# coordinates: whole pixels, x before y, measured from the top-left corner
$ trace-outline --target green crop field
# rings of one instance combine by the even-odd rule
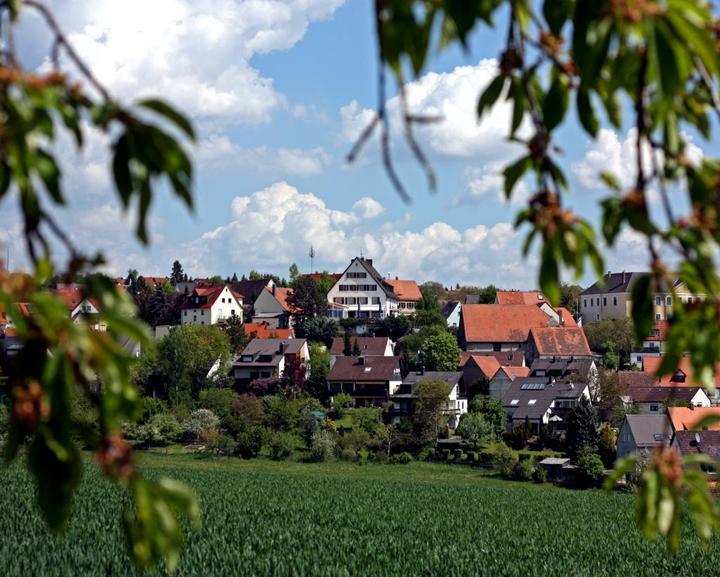
[[[486,479],[471,469],[428,464],[359,466],[345,463],[312,464],[206,459],[179,456],[145,455],[142,464],[148,473],[174,476],[194,486],[203,501],[204,521],[202,530],[191,535],[177,574],[181,576],[428,576],[484,575],[491,576],[633,576],[716,575],[720,567],[720,549],[716,541],[705,547],[695,542],[689,529],[680,555],[667,556],[661,543],[647,543],[633,523],[633,498],[629,495],[582,492]],[[72,523],[62,538],[49,537],[32,506],[32,483],[18,466],[0,470],[0,575],[8,577],[136,575],[126,556],[117,514],[123,504],[119,492],[97,474],[91,471],[81,490]]]

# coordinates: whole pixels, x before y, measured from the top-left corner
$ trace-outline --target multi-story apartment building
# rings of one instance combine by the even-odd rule
[[[637,279],[649,273],[643,272],[623,272],[617,273],[609,272],[591,286],[581,293],[579,307],[581,316],[584,323],[594,322],[608,318],[623,318],[630,317],[632,308],[632,288]],[[655,293],[654,300],[654,317],[656,321],[666,320],[672,313],[673,299],[677,298],[684,302],[692,302],[697,299],[702,299],[705,295],[697,295],[691,292],[683,281],[678,279],[673,282],[671,286],[663,287],[663,291]]]

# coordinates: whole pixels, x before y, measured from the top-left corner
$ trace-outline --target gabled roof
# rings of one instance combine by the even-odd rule
[[[525,366],[525,357],[523,351],[519,350],[515,350],[511,351],[481,351],[463,352],[461,357],[480,356],[494,357],[499,362],[501,366],[513,366],[520,367]]]
[[[623,272],[617,273],[609,273],[605,275],[600,279],[581,293],[583,296],[588,295],[614,293],[626,293],[630,292],[632,286],[637,279],[648,274],[645,272]]]
[[[716,430],[709,430],[705,431],[676,431],[675,436],[675,441],[681,455],[684,456],[695,454],[704,454],[716,460],[720,457],[720,431]]]
[[[292,339],[294,335],[293,329],[270,328],[267,323],[254,323],[248,322],[244,324],[244,328],[246,336],[259,339]]]
[[[351,337],[350,344],[352,348],[356,340],[363,356],[384,356],[386,350],[391,340],[387,337]],[[330,349],[330,354],[333,356],[343,355],[344,347],[344,337],[334,337]]]
[[[530,373],[530,368],[526,366],[503,366],[498,370],[505,372],[511,380],[516,380],[514,379],[528,377]]]
[[[629,428],[633,436],[635,444],[639,448],[647,448],[661,446],[668,444],[672,437],[672,429],[671,424],[666,415],[632,415],[628,414],[625,418],[625,422]]]
[[[394,356],[390,357],[379,356],[357,357],[350,357],[338,356],[327,377],[327,381],[358,382],[401,381],[401,376],[400,371],[399,358]]]
[[[682,357],[679,362],[677,370],[675,373],[658,378],[656,374],[659,369],[663,359],[662,357],[643,357],[643,372],[653,375],[655,375],[655,379],[658,385],[663,386],[699,386],[699,383],[694,380],[692,366],[688,357]],[[720,382],[720,364],[716,367],[713,380],[716,384]]]
[[[510,305],[480,304],[478,305],[465,305],[462,310],[462,328],[466,342],[506,342],[521,343],[527,341],[530,330],[534,328],[549,327],[554,321],[536,305]]]
[[[720,407],[668,407],[667,412],[675,432],[687,430],[699,430],[698,424],[703,419],[707,417],[716,417],[720,418]],[[704,426],[702,430],[720,431],[720,420]]]
[[[412,301],[417,302],[422,299],[422,294],[415,280],[392,280],[388,279],[384,281],[391,287],[393,293],[402,301]]]
[[[288,297],[293,293],[293,289],[289,288],[275,286],[274,289],[266,288],[265,290],[271,293],[279,303],[285,311],[291,313],[296,312],[296,309],[288,301]]]
[[[240,366],[269,365],[278,365],[283,355],[296,355],[302,350],[306,343],[306,339],[284,339],[272,338],[266,339],[254,338],[243,350],[240,357],[235,360],[235,364]],[[267,356],[272,359],[269,361],[260,361],[260,356]],[[253,361],[243,361],[243,357],[252,357]]]
[[[653,374],[637,371],[618,371],[619,385],[626,387],[651,387],[657,384],[657,380]]]
[[[215,285],[204,285],[196,286],[191,293],[189,293],[186,299],[181,306],[182,310],[210,309],[220,296],[223,290],[229,285],[221,284]],[[232,295],[241,305],[242,301],[242,295],[230,289]],[[192,302],[195,296],[200,297],[205,297],[205,301],[201,303],[196,303]]]
[[[463,365],[464,367],[468,364],[472,365],[472,364],[476,365],[487,380],[491,379],[501,367],[500,363],[494,357],[490,356],[470,355],[467,360]]]
[[[459,301],[450,300],[443,307],[441,312],[446,319],[451,315],[460,304]]]
[[[630,386],[625,389],[624,396],[634,402],[651,402],[662,403],[672,401],[690,403],[697,393],[703,389],[696,387],[672,387],[650,386]]]
[[[272,283],[270,277],[257,280],[248,280],[231,282],[230,284],[232,289],[243,296],[246,303],[254,303],[261,292]]]
[[[54,291],[54,294],[62,300],[64,301],[67,309],[71,312],[77,308],[80,304],[86,300],[83,294],[81,286],[76,285],[66,285],[62,286],[58,286]],[[90,301],[95,308],[99,311],[100,310],[99,303],[94,299],[90,299]]]
[[[532,339],[539,354],[543,356],[571,356],[576,357],[585,356],[590,357],[592,355],[583,329],[576,327],[557,326],[559,327],[532,328],[530,332],[530,338]]]
[[[504,305],[519,304],[536,304],[546,302],[544,295],[539,291],[496,291],[496,304]]]
[[[374,267],[372,259],[367,259],[363,257],[355,257],[346,268],[338,279],[335,284],[342,278],[352,265],[356,261],[364,268],[372,280],[381,288],[388,298],[395,300],[399,300],[397,295],[393,292],[392,288]]]

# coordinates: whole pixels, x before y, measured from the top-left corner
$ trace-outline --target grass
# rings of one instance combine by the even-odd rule
[[[193,485],[202,500],[204,512],[203,530],[191,535],[179,568],[178,576],[328,576],[373,575],[393,576],[446,575],[539,576],[675,575],[679,576],[714,575],[720,563],[718,542],[703,549],[687,530],[681,555],[668,557],[661,543],[647,543],[634,525],[633,496],[589,491],[582,492],[488,478],[476,469],[426,463],[363,466],[340,462],[313,464],[197,457],[171,453],[143,453],[140,464],[150,475],[169,475]],[[137,576],[125,553],[117,517],[123,501],[120,492],[90,468],[81,489],[74,517],[64,538],[48,537],[32,505],[32,483],[20,466],[0,470],[0,576]]]

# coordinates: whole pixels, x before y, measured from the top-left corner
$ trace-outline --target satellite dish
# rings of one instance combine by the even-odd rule
[[[699,445],[700,443],[700,438],[699,433],[696,432],[694,436],[696,444]]]

